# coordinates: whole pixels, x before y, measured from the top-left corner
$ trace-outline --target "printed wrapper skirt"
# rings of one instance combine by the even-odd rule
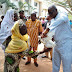
[[[29,55],[29,51],[27,49],[26,51],[18,53],[5,53],[5,59],[4,68],[4,72],[19,72],[19,64],[22,57],[25,56],[35,58],[38,56],[38,52],[34,52],[30,54]]]

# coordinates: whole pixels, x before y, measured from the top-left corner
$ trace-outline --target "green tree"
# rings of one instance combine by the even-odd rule
[[[6,8],[9,9],[7,8],[12,7],[12,9],[16,9],[16,5],[15,4],[10,2],[10,0],[0,0],[1,4],[6,3]]]
[[[30,15],[32,11],[36,9],[37,8],[32,7],[28,2],[28,8],[30,9],[29,13]]]
[[[24,3],[21,1],[18,2],[19,6],[19,9],[22,9],[24,7]]]
[[[28,7],[28,10],[30,10],[29,13],[30,15],[32,11],[36,9],[37,8],[33,8],[29,3],[25,2],[24,3],[21,1],[18,2],[19,6],[19,10],[24,9],[24,11],[26,7]],[[25,6],[26,5],[27,3],[27,6]]]
[[[0,3],[5,3],[6,0],[0,0]]]
[[[64,8],[72,15],[72,0],[44,0],[47,1],[49,3],[53,3]]]

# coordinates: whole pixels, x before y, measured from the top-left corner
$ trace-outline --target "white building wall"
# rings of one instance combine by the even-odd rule
[[[34,8],[34,0],[30,0],[30,5],[31,6]],[[31,16],[31,13],[35,12],[34,11],[30,6],[30,9],[29,11],[31,11],[29,12],[30,14]]]
[[[39,16],[39,2],[35,1],[33,2],[37,3],[37,6],[33,5],[35,6],[33,7],[37,9],[32,10],[37,13],[37,16]]]
[[[31,0],[31,6],[35,7],[34,6],[34,0]]]

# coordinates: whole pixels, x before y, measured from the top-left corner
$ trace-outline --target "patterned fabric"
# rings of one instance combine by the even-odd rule
[[[19,72],[19,65],[21,58],[18,54],[6,53],[5,54],[5,60],[4,67],[5,65],[4,70],[4,72]]]
[[[36,49],[38,45],[38,36],[39,32],[42,32],[42,25],[40,21],[36,19],[37,20],[33,21],[31,19],[26,22],[27,30],[28,33],[30,37],[30,41],[31,47],[34,47]]]
[[[38,55],[40,53],[36,52],[28,51],[28,48],[27,50],[19,53],[5,53],[5,59],[4,68],[4,72],[19,72],[19,65],[21,58],[21,57],[26,56],[27,56],[31,57],[35,59]]]

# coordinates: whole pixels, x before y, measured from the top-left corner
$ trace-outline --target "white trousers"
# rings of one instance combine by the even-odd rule
[[[68,40],[62,43],[58,43],[55,47],[53,51],[53,62],[52,60],[53,68],[53,72],[59,72],[60,68],[61,61],[62,61],[63,71],[64,72],[71,72],[71,57],[72,53],[71,55],[72,51],[71,48],[72,50],[71,42],[72,41]]]

